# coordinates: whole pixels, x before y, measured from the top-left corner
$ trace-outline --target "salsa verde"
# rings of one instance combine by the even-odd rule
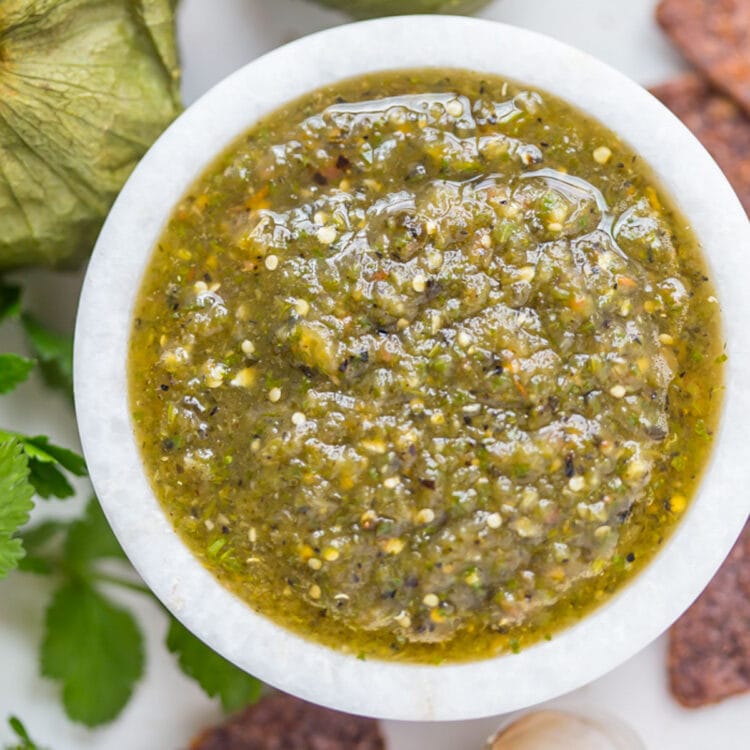
[[[423,70],[382,73],[337,83],[288,104],[253,126],[206,170],[176,207],[153,253],[136,303],[129,364],[133,426],[155,493],[186,544],[219,579],[254,609],[300,634],[361,656],[433,662],[481,658],[521,648],[573,622],[611,595],[653,556],[684,512],[707,459],[721,401],[723,358],[718,305],[696,238],[641,159],[614,133],[564,101],[514,82],[461,70]]]

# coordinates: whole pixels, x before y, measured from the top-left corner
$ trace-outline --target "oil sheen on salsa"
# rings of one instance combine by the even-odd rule
[[[345,81],[307,95],[258,122],[211,165],[174,209],[146,271],[135,309],[129,365],[133,426],[153,488],[179,535],[213,574],[257,611],[299,634],[360,656],[430,662],[477,659],[522,648],[574,622],[617,590],[655,553],[683,514],[709,454],[721,398],[723,349],[718,306],[695,238],[638,155],[609,130],[558,98],[510,81],[462,71],[398,71]]]

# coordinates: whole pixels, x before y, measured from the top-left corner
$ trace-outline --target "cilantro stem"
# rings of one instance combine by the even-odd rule
[[[147,595],[152,596],[151,590],[145,585],[116,576],[100,572],[96,572],[88,575],[89,580],[111,584]]]

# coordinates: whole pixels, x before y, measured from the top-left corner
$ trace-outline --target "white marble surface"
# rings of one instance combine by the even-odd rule
[[[164,623],[157,609],[148,603],[137,603],[148,636],[149,668],[129,707],[117,723],[92,733],[73,726],[63,717],[53,686],[37,677],[36,650],[47,583],[16,574],[0,585],[0,715],[13,711],[22,716],[40,739],[57,750],[135,748],[145,750],[183,747],[196,728],[217,716],[217,712],[194,685],[181,676],[161,645]],[[746,749],[750,732],[750,697],[734,699],[714,708],[688,713],[671,702],[665,686],[663,641],[658,642],[607,676],[555,703],[628,717],[652,750]],[[186,100],[191,101],[217,79],[266,50],[296,36],[340,21],[339,16],[290,0],[184,0],[181,15]],[[626,5],[615,0],[498,0],[481,15],[544,31],[593,53],[644,83],[658,80],[678,70],[680,64],[651,22],[652,0],[630,0]],[[390,722],[386,724],[391,750],[479,748],[484,737],[498,722],[497,718],[479,721],[432,725]],[[70,445],[76,440],[64,405],[33,382],[0,404],[2,423],[47,432]],[[58,322],[71,317],[78,280],[72,277],[61,284],[58,278],[43,274],[32,274],[29,291],[40,313]],[[17,344],[15,331],[2,330],[3,348]]]

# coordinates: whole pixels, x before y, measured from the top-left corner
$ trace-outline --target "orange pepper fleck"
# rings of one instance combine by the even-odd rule
[[[271,206],[270,201],[268,197],[269,193],[268,185],[266,184],[247,198],[244,204],[246,207],[252,210],[258,210],[268,208]]]
[[[662,211],[662,206],[656,192],[653,187],[649,186],[644,189],[645,195],[649,202],[652,208],[656,211]]]

